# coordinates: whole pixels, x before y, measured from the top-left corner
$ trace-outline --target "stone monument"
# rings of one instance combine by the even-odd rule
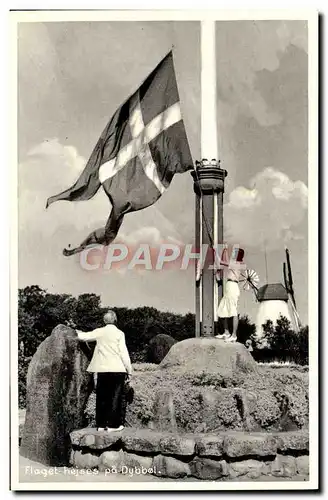
[[[87,352],[83,352],[84,347],[78,340],[75,332],[72,328],[59,324],[46,339],[40,344],[29,365],[27,376],[27,405],[25,422],[20,451],[22,456],[46,465],[67,465],[69,461],[70,442],[69,437],[70,432],[85,426],[84,409],[93,386],[93,376],[86,371],[89,362]]]

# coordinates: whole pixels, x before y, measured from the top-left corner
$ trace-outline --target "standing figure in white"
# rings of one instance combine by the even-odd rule
[[[97,373],[96,394],[96,423],[98,430],[115,431],[123,429],[123,394],[126,377],[130,378],[132,373],[132,367],[129,354],[126,346],[124,333],[116,327],[117,318],[114,311],[108,311],[104,316],[104,320],[105,326],[94,330],[90,332],[82,332],[77,330],[78,338],[83,341],[97,341],[91,361],[87,371]]]
[[[234,248],[234,254],[228,263],[224,261],[221,261],[221,265],[228,267],[220,271],[216,274],[218,282],[223,274],[224,280],[224,293],[218,307],[218,317],[223,319],[224,329],[224,333],[216,335],[216,338],[225,340],[227,342],[236,342],[237,338],[238,320],[238,301],[240,293],[239,286],[239,282],[244,281],[244,279],[240,279],[241,273],[244,269],[243,258],[244,260],[244,250],[240,248]],[[232,335],[229,330],[229,318],[232,318]]]

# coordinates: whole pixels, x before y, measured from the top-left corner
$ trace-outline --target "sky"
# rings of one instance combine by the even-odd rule
[[[110,203],[101,189],[92,200],[84,202],[58,202],[45,209],[46,198],[71,186],[82,170],[100,134],[116,109],[140,84],[172,47],[184,121],[193,159],[200,160],[200,24],[195,22],[111,22],[92,22],[20,23],[18,29],[18,127],[19,287],[37,284],[53,293],[98,293],[104,305],[133,307],[147,305],[179,313],[194,312],[194,276],[192,267],[185,271],[174,269],[159,271],[132,270],[88,271],[82,267],[78,256],[64,257],[61,250],[69,244],[76,246],[94,229],[103,225],[110,211]],[[308,176],[307,133],[307,27],[304,21],[222,21],[216,23],[217,104],[219,155],[222,165],[227,171],[224,200],[224,237],[227,242],[243,245],[247,267],[257,271],[261,283],[281,281],[285,244],[290,249],[296,298],[301,320],[307,322],[307,182]],[[175,176],[168,191],[151,207],[126,216],[120,231],[121,241],[156,244],[174,240],[184,244],[194,243],[194,198],[192,177],[187,173]],[[240,314],[248,314],[254,322],[258,306],[251,291],[241,291]]]

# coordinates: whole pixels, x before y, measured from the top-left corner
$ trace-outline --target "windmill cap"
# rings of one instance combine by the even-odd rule
[[[259,302],[269,300],[277,300],[288,301],[288,294],[284,286],[280,283],[276,283],[272,284],[267,284],[259,288],[258,293],[258,300]]]

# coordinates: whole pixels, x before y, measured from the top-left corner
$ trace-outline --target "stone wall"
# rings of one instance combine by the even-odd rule
[[[309,437],[306,431],[274,433],[253,433],[229,432],[213,435],[207,434],[199,435],[158,432],[150,430],[127,428],[120,432],[106,433],[90,428],[74,431],[70,434],[72,446],[70,464],[74,467],[86,469],[96,469],[107,472],[109,477],[111,473],[120,473],[129,475],[149,473],[159,477],[166,477],[175,479],[191,477],[204,480],[242,481],[259,480],[272,477],[284,480],[309,480]]]

